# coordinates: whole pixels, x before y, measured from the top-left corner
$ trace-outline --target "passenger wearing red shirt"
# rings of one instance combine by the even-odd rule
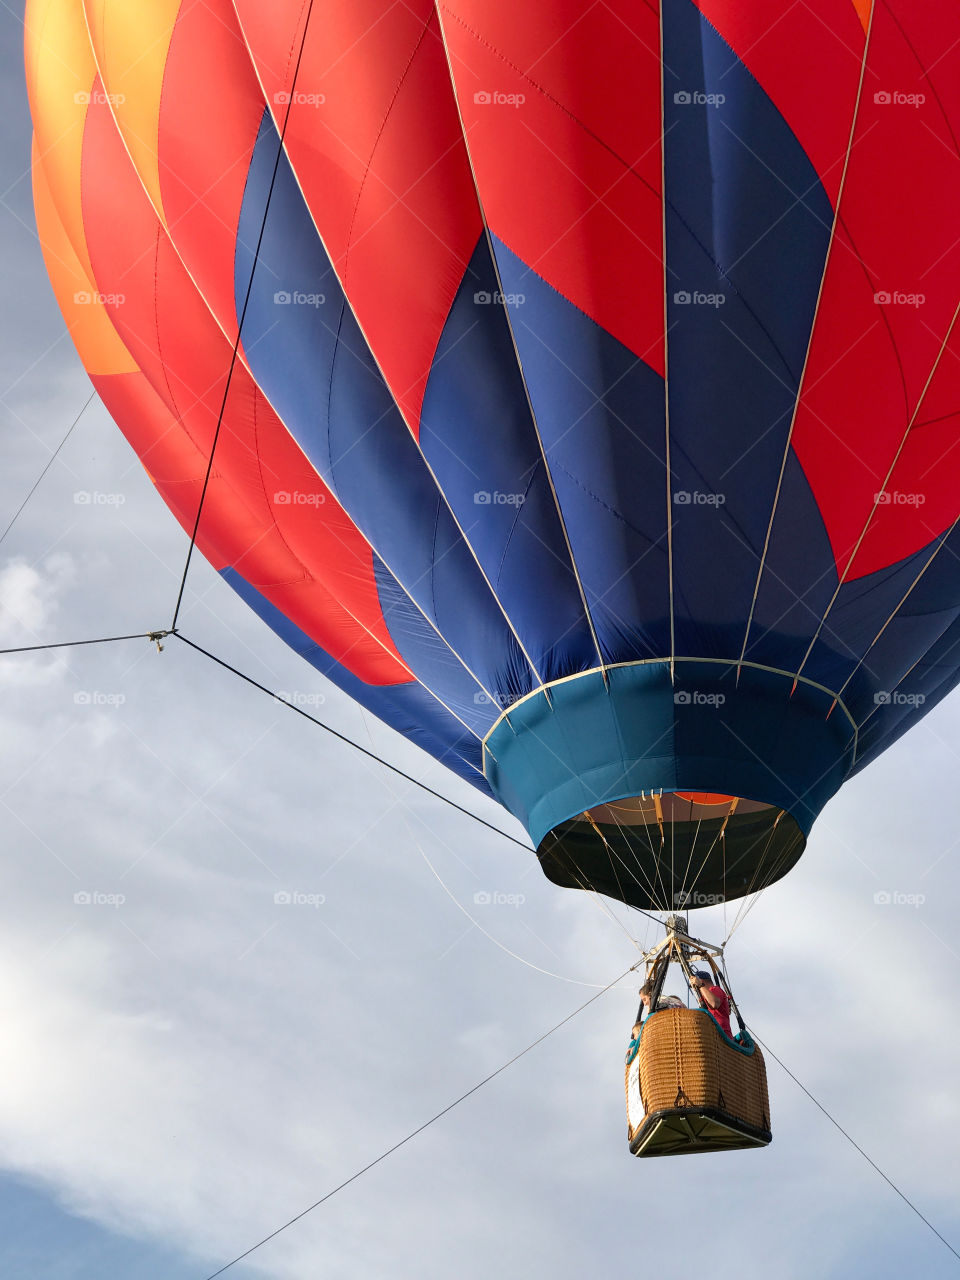
[[[705,970],[693,971],[690,984],[698,996],[702,1005],[712,1016],[720,1028],[729,1038],[733,1038],[730,1020],[730,1000],[721,987],[714,985],[712,975]]]

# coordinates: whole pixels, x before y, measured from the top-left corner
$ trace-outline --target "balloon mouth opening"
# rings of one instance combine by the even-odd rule
[[[688,910],[718,905],[760,890],[779,879],[793,867],[805,848],[806,836],[792,816],[777,805],[719,793],[696,791],[665,792],[626,797],[589,808],[557,825],[540,842],[537,852],[544,873],[556,885],[594,891],[646,910]]]
[[[674,663],[658,659],[593,670],[561,679],[509,706],[484,741],[484,772],[493,794],[526,825],[546,876],[557,884],[594,890],[643,909],[667,910],[713,905],[754,892],[784,875],[799,859],[816,816],[848,774],[856,757],[856,727],[829,689],[796,680],[790,672],[679,656]]]

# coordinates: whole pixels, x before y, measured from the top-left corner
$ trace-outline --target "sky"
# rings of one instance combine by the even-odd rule
[[[200,1280],[344,1181],[625,972],[657,937],[652,925],[618,907],[618,925],[588,896],[555,888],[521,849],[413,787],[177,642],[136,641],[0,659],[0,1271],[6,1280]],[[281,1280],[526,1276],[559,1279],[680,1265],[736,1278],[954,1276],[960,1264],[773,1061],[768,1061],[774,1143],[764,1151],[641,1163],[627,1153],[622,1057],[637,1004],[633,974],[444,1118],[227,1274]],[[752,1028],[958,1250],[960,1143],[957,896],[959,834],[953,822],[960,751],[960,699],[952,696],[828,805],[796,870],[765,893],[734,934],[727,955],[735,992]],[[0,644],[9,646],[145,632],[170,625],[187,541],[100,404],[94,400],[0,548]],[[22,75],[22,5],[0,9],[0,248],[6,304],[0,316],[0,529],[9,521],[91,393],[46,279],[32,219],[29,173],[30,126]],[[180,626],[184,633],[375,752],[516,836],[515,820],[349,701],[283,646],[199,557],[193,560]],[[692,914],[696,933],[719,941],[734,915],[717,907]]]

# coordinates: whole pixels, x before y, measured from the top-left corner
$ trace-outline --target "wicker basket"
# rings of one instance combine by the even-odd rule
[[[637,1155],[660,1155],[764,1145],[771,1141],[768,1098],[764,1060],[758,1047],[748,1054],[733,1047],[723,1036],[712,1017],[702,1010],[672,1009],[657,1012],[645,1023],[638,1055],[627,1068],[627,1091],[630,1149]]]

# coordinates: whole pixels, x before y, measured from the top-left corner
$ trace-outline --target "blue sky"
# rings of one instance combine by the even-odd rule
[[[30,1187],[21,1180],[8,1176],[0,1179],[0,1229],[4,1242],[0,1251],[4,1275],[12,1277],[44,1276],[50,1280],[75,1280],[79,1277],[104,1276],[123,1276],[133,1280],[182,1280],[190,1280],[197,1275],[197,1260],[150,1243],[117,1234],[60,1208],[57,1202],[48,1192]]]
[[[412,789],[181,646],[138,643],[5,661],[0,670],[0,840],[5,870],[0,907],[0,1261],[3,1276],[36,1280],[197,1280],[324,1193],[510,1057],[635,961],[637,952],[590,898],[552,887],[520,850]],[[636,1004],[636,982],[625,982],[445,1119],[232,1273],[239,1278],[570,1276],[678,1266],[739,1278],[952,1276],[956,1261],[771,1062],[769,1067],[775,1143],[766,1151],[687,1161],[636,1162],[626,1153],[621,1056]],[[730,972],[750,1023],[949,1238],[959,1241],[960,1039],[952,999],[960,968],[954,903],[960,883],[955,822],[960,708],[951,698],[828,806],[796,871],[765,894],[730,944]],[[168,624],[187,545],[105,411],[94,403],[0,551],[0,640],[9,645],[145,630]],[[47,284],[32,224],[28,172],[30,128],[21,72],[22,8],[2,8],[0,246],[7,298],[0,349],[0,413],[5,431],[0,513],[12,514],[90,392]],[[284,649],[201,560],[194,560],[182,623],[184,632],[275,688],[315,695],[329,723],[513,832],[512,821],[352,704]],[[695,920],[703,937],[723,934],[723,912],[711,908]],[[642,943],[655,936],[640,918],[619,914]],[[97,491],[123,500],[78,504],[76,494]],[[277,893],[299,893],[302,904],[277,904]],[[924,901],[876,902],[883,892]]]

